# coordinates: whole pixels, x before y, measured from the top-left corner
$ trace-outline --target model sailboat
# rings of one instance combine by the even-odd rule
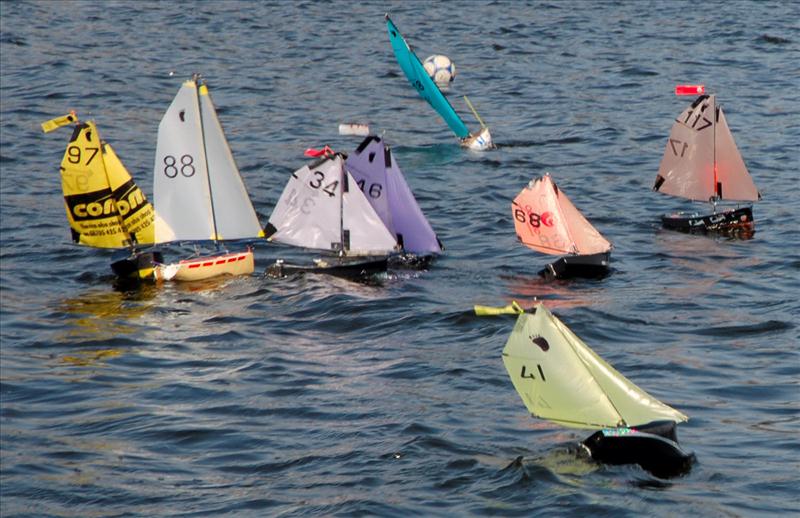
[[[693,455],[684,451],[677,443],[676,424],[689,420],[684,414],[662,403],[631,382],[602,359],[543,305],[539,304],[533,310],[534,314],[521,313],[502,353],[503,362],[516,390],[533,416],[546,419],[561,426],[598,431],[582,442],[595,460],[612,464],[636,463],[657,476],[668,477],[687,472],[693,460]]]
[[[73,133],[67,145],[60,169],[64,202],[73,242],[88,247],[118,249],[112,259],[112,270],[122,278],[146,278],[152,275],[154,261],[161,260],[157,252],[143,252],[137,247],[151,245],[154,241],[153,207],[133,180],[111,145],[102,140],[94,121],[80,122],[74,112],[64,116],[42,123],[43,131],[49,132],[66,125],[74,124]]]
[[[462,146],[475,150],[485,150],[495,148],[490,132],[467,99],[465,99],[481,125],[481,129],[478,133],[473,135],[441,91],[425,70],[422,64],[387,14],[385,18],[390,41],[397,60],[406,77],[421,97],[427,101],[431,106],[442,118],[459,139]]]
[[[251,274],[254,270],[254,259],[251,247],[239,252],[219,253],[221,241],[255,239],[263,236],[263,231],[232,155],[206,84],[196,76],[191,80],[184,82],[160,123],[154,169],[155,243],[214,243],[217,253],[210,256],[196,257],[175,263],[157,266],[154,273],[157,280],[200,280],[225,274],[234,275]]]
[[[663,216],[662,221],[665,228],[689,232],[752,233],[754,226],[751,205],[717,212],[716,204],[720,201],[759,201],[761,197],[746,167],[729,128],[721,106],[717,105],[715,95],[702,94],[682,112],[673,125],[666,146],[653,189],[659,192],[698,201],[709,201],[713,206],[713,213],[705,215],[697,213],[681,213]],[[701,85],[694,90],[705,91]],[[682,91],[680,86],[676,91],[680,96]]]
[[[292,265],[279,260],[269,271],[276,275],[305,272],[326,273],[335,275],[358,277],[386,271],[388,255],[397,251],[397,242],[368,201],[357,182],[344,166],[344,157],[338,153],[331,153],[312,164],[303,166],[292,174],[269,219],[266,229],[266,236],[268,240],[293,246],[327,252],[329,257],[316,260],[313,265]]]
[[[345,161],[345,168],[371,205],[385,226],[394,237],[400,249],[399,260],[401,264],[414,265],[427,264],[433,256],[442,252],[442,245],[415,199],[391,150],[379,136],[368,136]]]
[[[543,177],[531,181],[512,202],[512,212],[516,233],[521,242],[533,250],[552,255],[564,255],[560,259],[548,265],[539,274],[547,278],[590,277],[602,276],[608,273],[611,244],[590,224],[546,173]]]

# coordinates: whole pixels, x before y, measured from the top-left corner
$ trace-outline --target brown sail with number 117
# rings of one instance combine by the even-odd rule
[[[717,212],[716,205],[718,201],[758,201],[761,197],[746,167],[729,128],[722,107],[716,104],[715,95],[701,95],[679,115],[672,127],[653,188],[657,192],[698,201],[707,201],[713,203],[713,213],[706,215],[682,213],[661,217],[665,228],[691,232],[705,232],[709,231],[726,232],[744,230],[752,232],[754,225],[751,206]]]

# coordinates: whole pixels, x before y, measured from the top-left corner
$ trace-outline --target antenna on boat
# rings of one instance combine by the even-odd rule
[[[717,139],[716,134],[719,108],[715,100],[711,115],[712,119],[715,123],[712,127],[713,135],[712,144],[713,154],[713,193],[712,198],[713,214],[716,214],[717,202],[721,197],[721,184],[718,179],[718,172],[716,155]]]
[[[481,118],[472,104],[466,95],[463,96],[463,97],[468,106],[480,124],[482,128],[486,128],[486,126],[484,122]]]

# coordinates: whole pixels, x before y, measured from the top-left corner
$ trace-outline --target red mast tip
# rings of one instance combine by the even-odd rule
[[[309,148],[305,150],[304,155],[308,157],[318,158],[323,156],[328,157],[332,156],[336,153],[327,145],[325,145],[324,148],[320,149]]]
[[[705,89],[704,85],[677,85],[675,89],[675,94],[679,96],[684,95],[697,95],[705,93]]]

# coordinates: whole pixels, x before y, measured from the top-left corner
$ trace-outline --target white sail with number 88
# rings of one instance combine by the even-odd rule
[[[154,169],[154,203],[156,214],[156,242],[245,239],[259,237],[261,230],[259,222],[228,145],[206,86],[194,80],[185,81],[160,122]]]

